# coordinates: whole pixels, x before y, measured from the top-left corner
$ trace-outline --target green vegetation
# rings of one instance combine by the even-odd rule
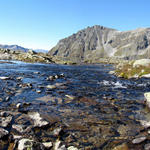
[[[125,64],[120,67],[116,67],[115,74],[119,77],[128,78],[126,79],[137,77],[142,77],[143,75],[150,74],[150,65],[148,66],[143,66],[133,67],[133,62],[129,64]]]

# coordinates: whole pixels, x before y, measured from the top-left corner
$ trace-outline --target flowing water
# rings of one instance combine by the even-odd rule
[[[9,110],[16,111],[15,107],[17,103],[24,103],[28,102],[32,104],[20,110],[24,113],[31,111],[38,111],[49,121],[63,127],[64,133],[60,138],[68,145],[73,145],[79,148],[100,149],[109,149],[115,145],[125,142],[130,143],[131,140],[143,130],[143,128],[140,123],[140,120],[149,119],[148,112],[145,106],[144,101],[144,93],[150,90],[150,79],[135,79],[129,80],[118,78],[108,72],[114,69],[112,65],[99,64],[91,65],[85,65],[71,66],[51,64],[30,64],[18,62],[8,63],[0,64],[0,76],[6,76],[11,78],[8,80],[0,80],[0,94],[1,100],[0,110]],[[49,128],[47,132],[43,131],[37,132],[38,138],[48,138]],[[50,76],[60,75],[64,73],[64,77],[60,77],[54,80],[46,80]],[[56,88],[47,88],[48,85],[54,85]],[[22,76],[22,80],[16,79]],[[8,96],[10,101],[5,100]]]

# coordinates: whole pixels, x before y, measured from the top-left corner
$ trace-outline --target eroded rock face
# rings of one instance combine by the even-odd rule
[[[64,39],[60,40],[56,46],[49,51],[50,55],[59,57],[59,59],[64,60],[71,60],[75,62],[84,61],[94,60],[98,60],[99,58],[112,57],[116,57],[128,59],[147,58],[149,57],[150,50],[149,46],[150,40],[150,29],[148,28],[140,28],[132,31],[128,31],[122,32],[112,29],[101,26],[96,25],[96,26],[86,28]]]

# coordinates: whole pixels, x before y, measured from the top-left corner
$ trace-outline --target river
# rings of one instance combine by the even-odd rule
[[[148,110],[144,103],[144,93],[150,91],[150,79],[131,79],[129,80],[120,78],[108,73],[115,68],[111,65],[104,64],[86,65],[75,65],[75,66],[51,64],[34,64],[18,62],[11,63],[0,63],[0,76],[10,77],[8,80],[0,80],[0,111],[12,111],[17,112],[16,105],[19,103],[31,104],[23,107],[19,110],[19,114],[26,114],[33,111],[41,114],[51,123],[51,127],[34,132],[34,135],[41,139],[48,139],[52,141],[56,140],[56,137],[51,136],[51,130],[58,127],[63,128],[63,134],[60,135],[60,139],[68,146],[73,145],[81,149],[110,149],[114,146],[125,142],[133,149],[141,148],[143,144],[134,146],[131,142],[133,138],[144,130],[140,123],[140,120],[149,119]],[[53,80],[48,80],[48,76],[54,76],[57,78]],[[23,121],[19,121],[19,123],[29,125],[24,120]],[[10,130],[9,132],[13,134],[17,132]],[[17,120],[17,116],[13,118]],[[48,86],[54,86],[49,88]]]

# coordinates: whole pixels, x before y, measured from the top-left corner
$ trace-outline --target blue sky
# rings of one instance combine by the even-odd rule
[[[79,30],[88,27],[86,26],[101,25],[108,27],[117,29],[122,31],[127,30],[131,30],[140,27],[150,27],[150,0],[0,0],[0,44],[17,44],[29,48],[37,48],[50,49],[61,39],[75,33]]]

